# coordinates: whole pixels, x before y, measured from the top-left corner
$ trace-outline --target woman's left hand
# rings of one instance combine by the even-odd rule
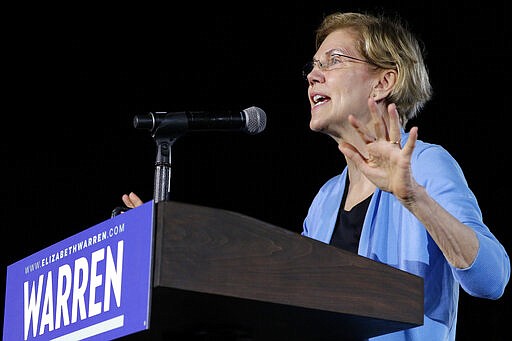
[[[410,128],[409,137],[402,148],[401,143],[401,125],[395,103],[387,105],[387,112],[377,105],[373,99],[369,99],[368,104],[372,118],[369,125],[373,127],[372,131],[362,124],[353,116],[349,116],[349,121],[367,146],[367,157],[353,145],[343,141],[339,146],[340,151],[373,183],[382,190],[393,193],[400,201],[408,201],[417,185],[412,175],[411,164],[411,158],[417,139],[417,127]],[[384,120],[384,115],[388,115],[388,120]]]

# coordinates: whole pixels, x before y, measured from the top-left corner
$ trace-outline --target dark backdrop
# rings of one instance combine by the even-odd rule
[[[510,6],[502,2],[487,1],[483,4],[441,2],[379,1],[328,1],[283,5],[257,3],[201,5],[197,2],[163,7],[121,5],[109,7],[75,3],[71,6],[11,8],[4,13],[13,20],[3,39],[3,119],[1,136],[2,184],[2,292],[5,292],[5,274],[7,266],[39,250],[109,218],[111,210],[120,204],[123,192],[135,191],[146,201],[152,199],[156,145],[149,132],[135,129],[132,123],[133,116],[151,111],[214,110],[240,110],[255,105],[265,110],[268,120],[266,130],[258,135],[206,132],[185,134],[173,144],[171,189],[173,200],[236,211],[299,233],[309,205],[320,185],[341,171],[345,164],[332,139],[309,131],[309,106],[300,68],[314,55],[314,30],[324,15],[334,10],[369,10],[401,15],[425,44],[427,52],[426,59],[435,93],[433,99],[410,125],[418,125],[420,138],[446,147],[463,167],[469,184],[479,199],[485,221],[510,253],[512,245],[505,190],[509,191],[508,164],[510,157],[505,145],[510,113]],[[470,340],[484,330],[488,340],[501,340],[510,333],[506,312],[511,310],[510,286],[501,300],[491,301],[473,298],[461,291],[458,331],[459,340]]]

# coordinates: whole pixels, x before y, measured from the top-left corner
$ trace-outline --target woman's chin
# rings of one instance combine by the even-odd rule
[[[311,120],[309,125],[310,129],[311,130],[315,132],[319,132],[323,131],[324,127],[323,126],[320,122],[313,120]]]

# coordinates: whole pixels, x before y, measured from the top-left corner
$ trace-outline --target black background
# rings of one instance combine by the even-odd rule
[[[132,116],[152,111],[213,110],[240,110],[255,105],[267,112],[267,129],[259,134],[205,132],[185,134],[173,144],[171,190],[173,200],[236,211],[299,233],[311,199],[324,182],[341,171],[345,163],[332,138],[309,131],[309,106],[300,68],[314,55],[314,30],[324,15],[336,10],[346,11],[367,10],[402,16],[426,46],[426,59],[434,90],[434,98],[408,127],[418,124],[420,139],[443,145],[459,161],[484,213],[484,220],[510,253],[512,245],[505,192],[509,192],[508,151],[510,112],[510,6],[503,2],[470,3],[390,1],[314,1],[283,3],[202,4],[195,2],[157,6],[146,4],[107,6],[88,3],[54,6],[6,8],[4,15],[13,20],[3,38],[3,108],[0,140],[2,168],[2,292],[5,292],[5,275],[7,266],[37,251],[109,218],[112,209],[121,204],[121,195],[133,190],[146,201],[152,199],[156,145],[149,132],[133,128]],[[473,298],[461,290],[458,330],[458,340],[471,340],[484,331],[486,340],[503,340],[509,333],[510,286],[498,302]]]

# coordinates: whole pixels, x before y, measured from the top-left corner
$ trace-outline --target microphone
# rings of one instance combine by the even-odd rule
[[[253,135],[262,132],[266,126],[266,113],[260,108],[253,106],[238,112],[229,111],[219,112],[192,111],[174,112],[151,112],[141,115],[136,115],[133,120],[134,127],[140,129],[148,129],[154,135],[158,129],[158,134],[169,134],[172,136],[180,135],[188,131],[241,131]]]

